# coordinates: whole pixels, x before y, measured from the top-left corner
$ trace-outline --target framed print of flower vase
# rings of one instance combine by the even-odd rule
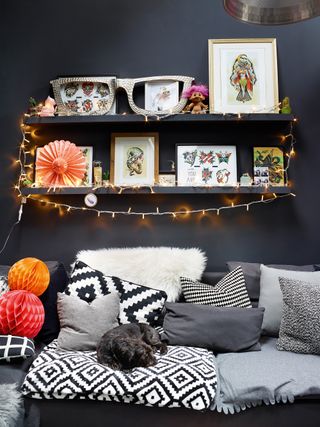
[[[120,186],[152,186],[158,181],[159,171],[159,138],[158,133],[116,133],[111,135],[111,148],[110,171],[110,178],[113,185]]]
[[[54,95],[58,110],[58,115],[93,115],[116,114],[115,93],[116,77],[112,76],[110,77],[71,77],[59,78],[50,82],[53,88]]]
[[[184,144],[176,144],[176,178],[178,186],[237,186],[237,163],[236,146],[222,146],[206,145]]]
[[[277,61],[276,39],[272,38],[263,38],[259,39],[212,39],[208,40],[209,54],[209,101],[211,113],[270,113],[279,112],[278,80]]]

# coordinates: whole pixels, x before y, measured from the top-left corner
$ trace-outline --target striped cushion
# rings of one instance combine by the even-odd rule
[[[214,286],[209,285],[183,277],[180,278],[181,286],[185,300],[189,303],[208,305],[219,307],[237,307],[250,308],[252,307],[246,287],[244,275],[241,267],[240,266],[229,273]]]
[[[17,336],[9,335],[0,335],[0,361],[4,360],[8,362],[14,359],[20,359],[18,358],[25,359],[35,354],[35,349],[34,344],[32,340],[26,337]]]

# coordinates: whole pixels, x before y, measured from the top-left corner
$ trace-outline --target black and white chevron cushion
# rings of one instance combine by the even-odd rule
[[[38,399],[85,399],[140,404],[158,407],[183,407],[198,410],[203,410],[209,408],[215,395],[217,384],[213,353],[205,349],[189,347],[168,347],[168,352],[164,356],[156,352],[157,365],[147,368],[135,368],[127,372],[114,370],[97,362],[96,352],[66,351],[58,351],[56,341],[54,341],[44,349],[33,363],[25,378],[22,388],[22,393],[27,396]]]
[[[0,360],[4,360],[8,362],[14,359],[25,359],[31,356],[35,353],[35,349],[34,344],[32,340],[26,337],[15,336],[9,335],[0,335]]]
[[[217,307],[237,307],[250,308],[252,307],[247,290],[244,275],[241,267],[240,266],[229,273],[214,286],[212,286],[196,281],[183,277],[180,278],[182,291],[186,301],[191,303],[216,306]]]
[[[161,314],[163,310],[167,297],[165,292],[149,288],[123,280],[117,277],[104,275],[100,272],[80,261],[75,264],[74,270],[71,275],[70,282],[65,291],[66,294],[76,296],[85,301],[91,303],[98,295],[105,295],[113,292],[117,292],[120,298],[120,309],[119,320],[120,324],[136,322],[147,323],[154,327],[161,318]]]

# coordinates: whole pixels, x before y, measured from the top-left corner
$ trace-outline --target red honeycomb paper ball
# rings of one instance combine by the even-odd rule
[[[18,290],[16,291],[10,291],[4,294],[0,299],[0,334],[10,334],[20,336],[24,336],[30,338],[34,338],[39,332],[44,322],[45,313],[42,303],[38,297],[28,291],[22,290]]]
[[[47,288],[49,284],[50,280],[50,274],[47,265],[42,261],[36,258],[29,257],[20,260],[13,265],[10,269],[8,275],[8,282],[10,290],[25,290],[33,293],[38,296],[42,294]]]

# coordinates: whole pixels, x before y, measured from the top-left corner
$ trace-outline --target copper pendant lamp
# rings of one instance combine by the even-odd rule
[[[318,16],[320,15],[320,0],[224,0],[224,6],[227,12],[233,17],[249,23],[271,25],[288,24],[297,22]]]

